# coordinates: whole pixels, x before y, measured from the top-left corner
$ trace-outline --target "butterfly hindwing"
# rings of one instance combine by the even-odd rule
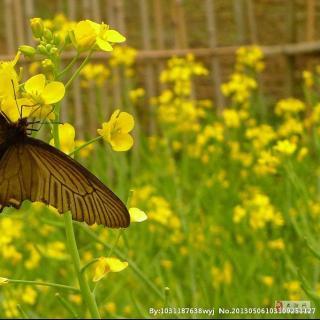
[[[61,213],[71,210],[73,219],[79,221],[84,221],[90,225],[94,223],[102,224],[108,227],[127,227],[130,223],[130,219],[129,214],[125,206],[117,196],[110,190],[98,179],[80,164],[57,149],[39,140],[31,138],[26,138],[24,142],[11,145],[0,160],[0,211],[6,206],[10,206],[19,207],[24,200],[37,201],[41,201],[54,207]]]

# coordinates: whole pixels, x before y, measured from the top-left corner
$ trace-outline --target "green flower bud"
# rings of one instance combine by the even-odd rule
[[[47,53],[46,47],[43,45],[41,44],[37,46],[37,48],[40,53],[44,55],[48,54]]]
[[[43,34],[44,38],[48,41],[46,42],[51,42],[53,39],[53,35],[51,31],[52,30],[46,29],[45,29]]]
[[[58,51],[58,48],[56,47],[52,47],[50,51],[50,54],[53,55],[57,55]]]
[[[45,47],[47,52],[50,52],[51,48],[52,50],[52,45],[51,44],[47,44]]]
[[[57,47],[62,41],[61,37],[57,34],[54,34],[53,37],[53,42]]]
[[[30,18],[30,23],[33,34],[36,38],[40,38],[43,34],[44,28],[43,22],[41,18],[32,18],[31,20]]]
[[[31,57],[35,55],[36,51],[36,49],[30,46],[26,45],[22,45],[19,47],[19,51],[25,55],[26,56]]]

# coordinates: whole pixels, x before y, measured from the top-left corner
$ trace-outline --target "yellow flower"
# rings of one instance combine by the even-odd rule
[[[90,154],[94,148],[93,144],[88,144],[88,145],[84,147],[78,152],[81,158],[87,158]],[[76,148],[80,147],[86,143],[86,141],[82,140],[76,140],[75,143],[75,148]]]
[[[112,51],[113,49],[110,43],[121,43],[123,42],[127,39],[117,31],[115,30],[110,30],[108,25],[107,25],[103,23],[99,24],[88,20],[87,19],[96,33],[96,43],[99,48],[103,51]]]
[[[44,74],[39,74],[34,76],[27,80],[24,86],[25,91],[28,96],[37,103],[41,105],[50,105],[58,102],[64,97],[65,93],[65,88],[62,82],[54,81],[46,84],[46,78]]]
[[[97,282],[98,281],[99,281],[106,275],[110,272],[119,272],[123,270],[128,267],[128,262],[122,261],[117,258],[113,257],[106,258],[104,257],[100,257],[96,268],[94,277],[93,281]]]
[[[75,148],[75,131],[74,127],[70,124],[68,123],[64,123],[66,124],[59,124],[58,128],[59,132],[60,145],[60,149],[65,153],[68,154],[74,150]],[[54,146],[54,139],[50,140],[50,144]]]
[[[8,97],[14,97],[15,93],[17,94],[18,90],[18,82],[19,78],[17,73],[14,67],[18,61],[19,57],[20,57],[20,53],[18,52],[13,61],[1,61],[0,64],[0,101]]]
[[[148,219],[147,215],[141,210],[137,208],[130,208],[129,210],[131,221],[132,222],[142,222]]]
[[[71,34],[71,38],[74,45],[78,51],[83,51],[87,50],[91,48],[96,44],[99,49],[103,51],[113,51],[112,43],[120,43],[125,41],[127,39],[115,30],[110,30],[108,25],[104,24],[105,23],[99,24],[94,22],[90,20],[84,20],[77,23],[73,29]]]
[[[116,151],[125,151],[129,150],[132,146],[134,142],[132,136],[128,133],[133,130],[134,126],[134,120],[133,116],[126,112],[120,112],[120,110],[116,110],[112,115],[109,121],[102,124],[102,129],[97,130],[98,134],[102,136],[112,147]]]
[[[84,20],[79,22],[78,22],[72,30],[73,32],[71,37],[73,44],[79,52],[88,50],[95,44],[96,38],[96,34],[94,29],[89,20]]]
[[[271,287],[272,286],[274,282],[274,278],[271,276],[263,276],[261,279],[262,283],[269,287]]]
[[[296,145],[292,143],[288,140],[282,140],[277,142],[276,146],[274,146],[274,150],[275,150],[282,154],[287,155],[291,155],[295,152],[296,148]]]
[[[9,283],[9,279],[1,277],[0,278],[0,286],[4,285]]]
[[[26,304],[33,305],[35,303],[37,296],[37,291],[34,290],[31,286],[27,286],[21,297],[22,297],[23,302],[28,303]]]

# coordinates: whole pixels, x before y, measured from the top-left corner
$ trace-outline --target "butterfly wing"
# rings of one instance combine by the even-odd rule
[[[0,144],[3,144],[5,142],[8,131],[8,121],[2,113],[0,111]]]
[[[115,194],[110,190],[96,177],[81,165],[70,157],[53,147],[39,140],[27,137],[23,142],[10,146],[0,160],[0,212],[6,206],[12,206],[19,208],[23,200],[40,201],[55,207],[61,213],[71,210],[73,219],[79,221],[84,221],[90,225],[94,223],[116,228],[123,227],[127,227],[130,223],[130,217],[127,208]]]

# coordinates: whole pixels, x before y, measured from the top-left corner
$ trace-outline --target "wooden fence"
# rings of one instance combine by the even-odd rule
[[[107,23],[127,36],[127,44],[139,50],[138,60],[142,82],[148,97],[155,96],[159,91],[158,74],[163,67],[165,60],[173,55],[184,55],[189,52],[205,62],[211,70],[210,76],[203,85],[207,88],[206,93],[215,100],[217,106],[221,107],[224,103],[220,90],[221,83],[228,77],[237,47],[241,45],[257,44],[262,46],[267,58],[267,70],[262,79],[264,86],[276,95],[282,96],[295,94],[296,70],[309,66],[310,62],[317,61],[320,48],[320,19],[320,1],[312,0],[55,0],[0,0],[1,28],[0,59],[5,60],[12,57],[15,53],[18,45],[32,43],[33,39],[28,24],[29,18],[36,16],[52,19],[55,14],[63,12],[71,21],[86,18]],[[85,108],[96,103],[94,94],[90,94],[86,102],[81,92],[79,81],[73,85],[73,101],[76,126],[81,129],[84,125]],[[102,104],[107,107],[110,94],[113,98],[112,103],[117,106],[121,104],[121,88],[118,80],[103,92]],[[105,59],[105,55],[97,53],[94,59]],[[114,69],[115,76],[120,77],[119,70]],[[69,113],[64,111],[63,118],[68,119]],[[70,55],[66,54],[63,59],[69,59]],[[97,127],[92,123],[92,128]]]

